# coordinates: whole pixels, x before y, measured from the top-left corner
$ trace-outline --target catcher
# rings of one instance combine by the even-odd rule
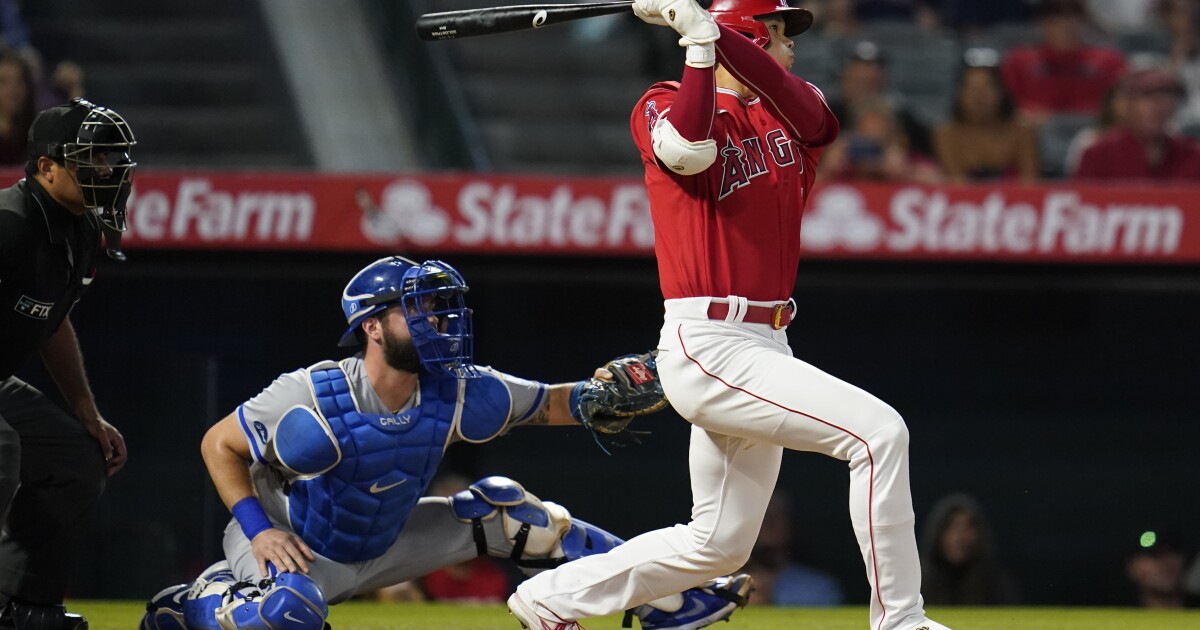
[[[154,596],[140,625],[143,630],[286,628],[317,630],[328,628],[329,605],[486,554],[512,559],[528,574],[613,548],[624,541],[572,515],[561,505],[541,500],[511,479],[487,476],[452,497],[423,497],[447,445],[455,441],[486,442],[517,426],[582,424],[595,432],[621,438],[633,418],[666,406],[652,354],[619,357],[582,382],[552,385],[521,379],[473,363],[471,311],[464,304],[467,286],[458,271],[440,260],[419,263],[394,255],[368,265],[351,279],[341,296],[348,327],[339,345],[360,345],[363,351],[339,362],[327,361],[283,375],[210,429],[202,440],[202,455],[221,498],[234,514],[223,539],[225,557],[192,583],[172,586]],[[634,609],[644,628],[701,628],[730,615],[748,596],[750,576],[728,576]]]

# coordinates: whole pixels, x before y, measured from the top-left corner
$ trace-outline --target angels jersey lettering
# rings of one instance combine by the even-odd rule
[[[787,300],[792,293],[800,254],[798,236],[805,202],[822,147],[809,146],[790,136],[758,98],[747,101],[731,90],[718,89],[712,135],[719,149],[715,163],[702,173],[682,177],[659,164],[652,150],[651,129],[658,117],[668,117],[679,85],[675,83],[654,84],[634,109],[630,127],[646,168],[646,182],[655,230],[655,247],[664,299],[736,295],[763,301]]]

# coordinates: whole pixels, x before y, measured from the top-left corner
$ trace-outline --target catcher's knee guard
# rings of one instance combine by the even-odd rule
[[[232,573],[227,570],[197,580],[184,604],[184,619],[188,630],[321,630],[326,627],[325,620],[328,616],[328,604],[319,586],[308,576],[296,573],[282,573],[255,583],[233,581]]]
[[[450,497],[450,507],[456,518],[473,525],[474,537],[479,555],[489,554],[483,523],[499,516],[503,519],[503,531],[513,547],[509,557],[523,568],[549,568],[570,560],[609,550],[624,541],[586,522],[572,518],[567,510],[558,504],[540,499],[509,478],[494,475],[475,482],[469,488]]]

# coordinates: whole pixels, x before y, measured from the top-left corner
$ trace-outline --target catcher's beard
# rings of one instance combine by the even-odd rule
[[[382,338],[382,347],[386,363],[393,369],[415,373],[419,372],[421,368],[421,361],[414,344],[411,338],[401,339],[385,327]]]

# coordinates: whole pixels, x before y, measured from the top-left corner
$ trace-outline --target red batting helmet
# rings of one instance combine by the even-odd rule
[[[812,26],[813,14],[806,9],[790,6],[789,0],[714,0],[708,10],[716,22],[747,35],[759,46],[765,46],[770,40],[770,33],[764,24],[755,18],[777,15],[785,21],[785,36],[792,37],[802,34]]]

